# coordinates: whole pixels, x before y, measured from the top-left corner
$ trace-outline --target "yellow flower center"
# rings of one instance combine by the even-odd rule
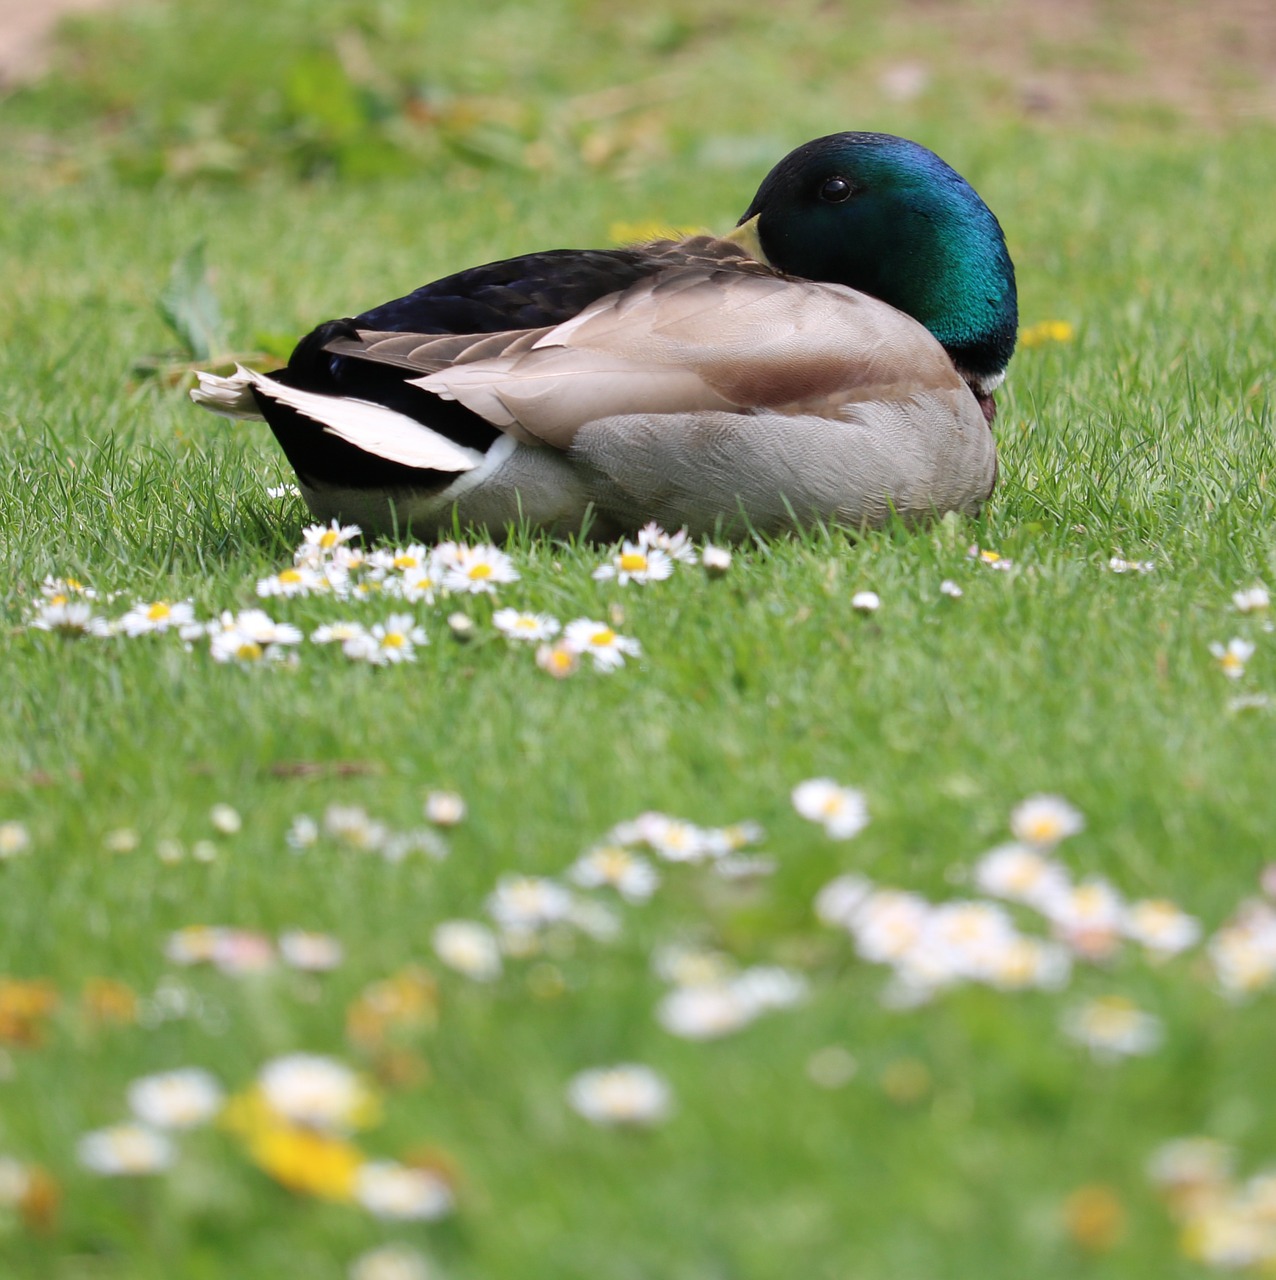
[[[56,606],[61,606],[69,603],[69,596],[60,593],[50,597],[50,604]]]
[[[280,572],[278,576],[278,581],[282,584],[292,585],[302,582],[302,574],[295,568],[289,568]]]
[[[569,674],[574,667],[574,655],[567,649],[559,647],[552,650],[548,659],[548,669],[555,674]]]
[[[236,651],[236,658],[241,661],[259,661],[263,656],[264,652],[261,645],[253,641],[246,641],[239,646]]]
[[[404,554],[400,554],[395,556],[392,563],[394,568],[403,571],[417,566],[419,558],[414,555]]]
[[[472,566],[467,572],[467,576],[472,580],[485,580],[491,577],[493,571],[491,565],[484,562],[480,562]]]
[[[1245,664],[1243,660],[1236,653],[1229,651],[1224,653],[1220,659],[1220,664],[1223,670],[1227,672],[1243,672]]]
[[[69,590],[75,592],[80,592],[84,590],[83,584],[79,581],[72,578],[69,578],[64,581]]]
[[[594,632],[590,638],[590,643],[595,646],[600,647],[608,647],[613,645],[617,638],[616,633],[609,628],[604,627]]]
[[[1029,842],[1036,844],[1056,843],[1061,837],[1060,825],[1057,819],[1051,816],[1043,816],[1033,820],[1026,825],[1026,836]]]
[[[382,643],[385,648],[403,648],[407,642],[404,634],[400,632],[388,632],[384,637]]]
[[[640,552],[625,552],[619,558],[619,566],[622,571],[632,573],[645,571],[648,567],[648,557]]]
[[[319,540],[319,546],[327,551],[339,543],[339,534],[334,530],[329,529],[322,534]]]
[[[150,606],[147,611],[146,616],[149,621],[156,622],[166,619],[170,616],[172,611],[170,606],[166,603],[162,602],[156,602]]]

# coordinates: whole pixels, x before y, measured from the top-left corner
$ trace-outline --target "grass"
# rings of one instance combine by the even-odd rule
[[[246,6],[188,4],[100,18],[73,39],[63,76],[5,102],[0,341],[0,819],[26,823],[34,851],[0,866],[0,973],[50,981],[62,997],[38,1044],[11,1044],[0,1061],[0,1152],[46,1167],[61,1189],[61,1210],[43,1234],[27,1214],[0,1220],[0,1255],[13,1274],[60,1277],[343,1276],[352,1256],[386,1238],[412,1241],[448,1277],[1071,1277],[1196,1276],[1142,1170],[1163,1140],[1199,1131],[1235,1144],[1248,1170],[1276,1156],[1269,1082],[1271,996],[1224,1001],[1200,952],[1156,968],[1130,954],[1107,968],[1079,967],[1067,994],[1006,995],[965,987],[909,1013],[880,1006],[884,975],[811,917],[813,893],[847,868],[937,898],[961,893],[959,874],[1005,834],[1010,807],[1036,790],[1065,794],[1087,817],[1064,860],[1134,896],[1169,895],[1215,929],[1256,886],[1276,816],[1270,779],[1271,707],[1229,714],[1232,694],[1276,692],[1271,639],[1228,603],[1232,590],[1275,573],[1272,382],[1276,137],[1259,124],[1206,134],[1179,123],[1024,123],[1005,109],[1002,92],[941,63],[935,89],[912,104],[880,104],[852,70],[899,52],[870,8],[861,40],[821,9],[784,17],[690,5],[627,17],[605,5],[537,5],[502,41],[479,38],[460,7],[440,6],[419,35],[406,6],[270,7],[270,45],[300,59],[342,28],[360,31],[380,67],[381,105],[406,102],[423,80],[454,104],[439,131],[407,141],[371,107],[330,138],[234,62]],[[129,599],[193,598],[201,615],[253,604],[252,581],[288,561],[306,514],[263,493],[286,473],[268,433],[198,416],[180,386],[134,377],[136,360],[172,345],[154,304],[173,262],[202,238],[233,346],[262,346],[466,264],[548,245],[605,243],[618,220],[729,226],[772,159],[808,135],[860,125],[915,135],[967,172],[1003,221],[1019,269],[1025,322],[1069,320],[1076,340],[1019,352],[999,412],[1002,486],[982,520],[849,539],[830,532],[744,547],[721,582],[686,572],[643,590],[593,582],[599,551],[515,536],[522,581],[501,598],[570,618],[619,607],[646,660],[613,676],[551,681],[495,637],[457,645],[437,609],[420,611],[432,641],[414,667],[371,671],[308,648],[297,671],[224,669],[166,639],[71,643],[23,627],[45,574],[71,574]],[[385,1156],[431,1146],[459,1170],[460,1211],[443,1224],[397,1226],[275,1186],[220,1131],[192,1134],[173,1173],[132,1183],[96,1179],[74,1161],[77,1136],[121,1117],[130,1079],[195,1062],[239,1089],[271,1055],[306,1049],[394,1075],[346,1040],[346,1008],[367,985],[412,963],[437,971],[439,1023],[406,1044],[427,1077],[386,1091],[387,1120],[362,1141]],[[651,906],[625,909],[619,939],[512,964],[490,990],[442,971],[429,948],[435,922],[480,911],[501,872],[557,874],[616,822],[652,807],[708,824],[758,819],[780,870],[760,887],[730,884],[674,866]],[[714,1044],[682,1042],[658,1027],[650,951],[680,937],[807,973],[812,999]],[[396,827],[416,826],[428,788],[455,787],[471,807],[447,861],[389,865],[323,845],[298,858],[283,841],[294,814],[357,802]],[[192,923],[328,930],[347,950],[337,972],[237,979],[164,961],[168,932]],[[678,1111],[650,1135],[596,1131],[563,1105],[565,1081],[585,1066],[646,1061],[669,1077]],[[1070,1002],[1118,991],[1164,1019],[1165,1045],[1146,1059],[1096,1064],[1057,1030]],[[86,980],[111,977],[145,998],[176,976],[209,1016],[100,1028],[78,1004]],[[865,790],[873,822],[854,842],[836,845],[792,813],[788,789],[814,774]],[[664,88],[602,140],[563,103],[660,74]],[[224,88],[219,130],[238,168],[174,167],[183,129]],[[205,839],[218,800],[246,818],[212,863],[159,861],[158,841]],[[1064,1207],[1076,1189],[1098,1185],[1120,1204],[1122,1230],[1087,1234]],[[829,1044],[852,1051],[859,1073],[836,1092],[809,1083],[807,1062]],[[1241,683],[1227,682],[1207,649],[1236,633],[1259,645]],[[999,574],[966,558],[968,544],[998,548],[1018,569]],[[349,155],[376,144],[389,159],[371,176],[352,171]],[[1112,553],[1156,562],[1148,576],[1107,573]],[[332,610],[300,601],[275,611],[308,627]],[[108,831],[137,830],[135,853],[104,852]],[[863,587],[884,601],[871,618],[849,606]]]

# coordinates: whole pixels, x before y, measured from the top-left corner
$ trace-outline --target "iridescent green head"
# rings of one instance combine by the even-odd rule
[[[847,132],[816,139],[793,151],[770,171],[740,222],[757,218],[756,229],[762,250],[773,267],[790,275],[843,284],[884,300],[923,323],[949,352],[960,371],[982,391],[998,384],[1016,345],[1017,301],[1014,271],[997,218],[965,179],[931,151],[914,142],[884,134]]]

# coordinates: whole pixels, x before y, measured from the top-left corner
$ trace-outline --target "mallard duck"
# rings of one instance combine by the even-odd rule
[[[285,368],[268,375],[241,368],[231,378],[202,373],[192,398],[223,415],[265,417],[296,472],[305,501],[317,519],[358,523],[366,531],[436,535],[460,522],[496,531],[520,522],[552,531],[615,538],[652,521],[694,533],[774,532],[822,520],[860,527],[979,508],[995,486],[994,396],[1015,346],[1017,307],[1014,272],[1001,227],[974,189],[938,156],[915,142],[884,134],[845,131],[807,142],[772,168],[733,232],[610,250],[553,250],[470,268],[356,316],[322,324],[299,343]]]

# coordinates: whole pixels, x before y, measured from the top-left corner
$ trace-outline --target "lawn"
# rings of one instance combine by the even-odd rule
[[[1271,1103],[1276,904],[1261,895],[1272,846],[1276,657],[1265,600],[1232,597],[1276,576],[1273,410],[1276,134],[1269,116],[1235,107],[1244,67],[1207,102],[1156,97],[1157,45],[1179,11],[1115,7],[1072,46],[1015,39],[1018,6],[973,6],[1006,33],[1001,53],[963,48],[961,11],[864,6],[556,3],[473,7],[184,1],[100,15],[65,32],[52,76],[0,102],[0,1162],[0,1255],[6,1275],[123,1280],[194,1277],[690,1280],[1186,1277],[1275,1259]],[[289,566],[309,520],[267,428],[201,415],[186,397],[200,334],[164,321],[211,289],[211,354],[279,355],[317,320],[362,309],[464,265],[543,247],[610,244],[655,226],[729,228],[772,162],[804,139],[843,128],[879,128],[922,140],[967,175],[1001,219],[1017,266],[1025,337],[999,402],[1000,487],[982,518],[852,537],[839,529],[739,545],[720,577],[691,562],[647,585],[594,578],[614,548],[556,543],[516,529],[502,543],[519,577],[490,594],[258,597],[255,584]],[[821,888],[849,873],[912,895],[900,906],[995,899],[1044,966],[1040,982],[968,974],[929,992],[872,947],[865,910],[839,912]],[[278,661],[216,661],[207,637],[69,635],[39,627],[49,578],[88,584],[96,616],[187,600],[200,621],[259,606],[303,635]],[[642,646],[618,668],[553,677],[491,621],[509,608],[603,622]],[[1113,910],[1090,923],[992,884],[986,854],[1011,839],[1015,808],[1035,794],[1068,802],[1022,838],[1039,865]],[[227,1099],[190,1131],[82,1142],[129,1117],[132,1082],[197,1066]],[[406,611],[424,634],[410,662],[369,664],[308,638],[339,619],[371,627]],[[643,1113],[639,1083],[611,1082],[633,1122],[599,1123],[579,1073],[629,1062],[654,1070],[668,1103]],[[848,836],[801,815],[791,793],[814,777],[856,789],[868,821]],[[582,886],[568,871],[604,842],[625,844],[608,866],[659,870],[654,893]],[[1028,112],[1011,52],[1048,77],[1074,57],[1088,96]],[[267,1087],[297,1053],[330,1060],[314,1113]],[[1199,925],[1178,950],[1113,905],[1165,898]],[[457,919],[485,925],[451,948],[435,930]],[[426,805],[439,791],[464,799],[458,816]],[[1254,645],[1244,662],[1211,652],[1235,639]]]

